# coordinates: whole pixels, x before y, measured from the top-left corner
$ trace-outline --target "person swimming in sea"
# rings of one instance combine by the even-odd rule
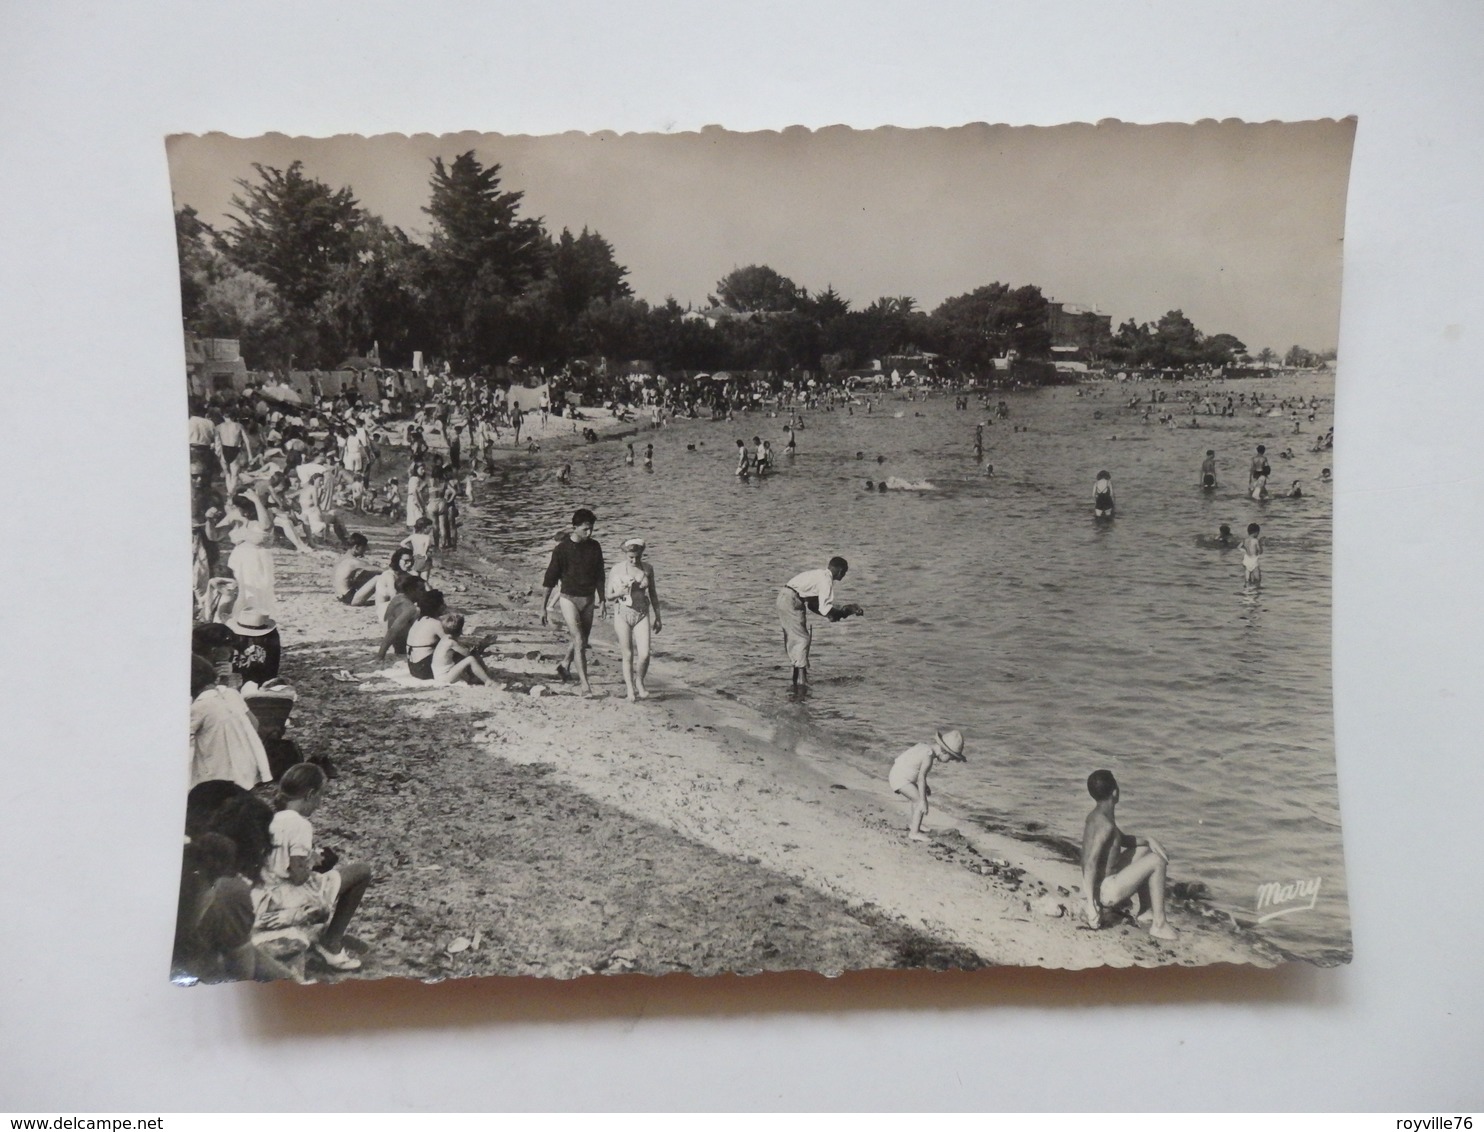
[[[1094,487],[1095,493],[1094,509],[1093,513],[1096,518],[1112,518],[1114,514],[1114,500],[1112,490],[1110,473],[1103,469],[1098,474]]]
[[[635,465],[635,457],[634,446],[632,442],[628,442],[626,446],[626,450],[624,458],[624,465],[631,467]]]
[[[1213,489],[1217,486],[1216,471],[1216,455],[1214,450],[1207,449],[1201,468],[1201,486],[1206,489]]]
[[[1239,544],[1235,537],[1229,524],[1222,523],[1217,534],[1213,536],[1203,535],[1197,535],[1195,541],[1196,545],[1204,548],[1220,550],[1228,550],[1236,548]]]

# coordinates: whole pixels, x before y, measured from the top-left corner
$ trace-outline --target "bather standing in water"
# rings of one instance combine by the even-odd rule
[[[1260,585],[1262,580],[1261,561],[1264,550],[1259,523],[1250,523],[1247,529],[1247,536],[1241,544],[1244,573],[1244,585]]]
[[[792,668],[791,686],[795,689],[808,685],[809,655],[813,637],[807,618],[810,611],[836,621],[855,615],[863,615],[863,609],[857,604],[834,604],[834,584],[845,577],[849,564],[842,556],[831,557],[826,568],[805,571],[796,575],[780,589],[776,603],[785,644]]]
[[[1114,502],[1112,490],[1110,473],[1104,470],[1099,472],[1094,487],[1095,493],[1094,510],[1093,515],[1100,518],[1112,518],[1114,513]]]

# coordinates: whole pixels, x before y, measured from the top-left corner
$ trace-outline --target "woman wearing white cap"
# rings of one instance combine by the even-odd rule
[[[608,574],[606,596],[615,608],[614,624],[619,644],[628,701],[649,698],[644,683],[649,664],[651,631],[660,632],[661,618],[653,568],[642,559],[646,545],[642,538],[632,537],[622,543],[625,560],[615,565]]]
[[[895,760],[889,775],[889,784],[894,792],[902,795],[913,804],[908,824],[909,838],[914,841],[929,841],[921,828],[929,807],[928,799],[930,792],[927,782],[928,772],[937,760],[965,761],[963,736],[959,730],[942,731],[938,730],[932,743],[919,743],[908,749]]]

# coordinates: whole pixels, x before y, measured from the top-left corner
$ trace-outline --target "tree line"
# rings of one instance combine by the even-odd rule
[[[283,169],[254,163],[255,179],[239,178],[226,223],[213,228],[189,205],[175,211],[185,329],[200,336],[236,338],[251,369],[330,368],[377,345],[383,365],[409,367],[414,349],[463,373],[485,372],[516,357],[527,365],[560,366],[583,358],[645,359],[663,370],[753,369],[837,373],[866,367],[873,358],[931,353],[940,372],[969,379],[985,376],[1008,351],[1036,359],[1050,354],[1049,306],[1038,286],[989,283],[924,311],[911,296],[884,296],[856,310],[830,286],[814,293],[763,264],[735,268],[718,281],[706,317],[698,317],[671,298],[655,306],[635,297],[610,243],[595,231],[549,233],[541,218],[522,215],[523,193],[502,189],[500,164],[484,165],[470,152],[430,162],[427,241],[421,243],[362,207],[350,188],[335,188],[307,175],[298,161]],[[1245,345],[1229,334],[1204,335],[1178,310],[1151,324],[1126,323],[1099,349],[1112,364],[1174,368],[1248,361]]]

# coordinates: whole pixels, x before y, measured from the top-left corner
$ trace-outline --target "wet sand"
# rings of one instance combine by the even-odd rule
[[[341,606],[328,591],[333,552],[275,551],[286,676],[301,692],[290,733],[307,753],[328,753],[341,771],[315,821],[318,838],[349,860],[367,860],[378,874],[350,931],[367,948],[361,977],[403,976],[427,979],[482,974],[572,977],[593,972],[714,973],[804,969],[833,973],[864,967],[968,967],[1009,964],[1070,968],[1229,962],[1272,966],[1281,955],[1197,902],[1174,902],[1179,939],[1163,944],[1128,922],[1093,932],[1079,925],[1078,868],[1054,847],[987,833],[935,806],[928,816],[932,844],[912,844],[905,838],[906,802],[889,791],[884,778],[896,751],[882,751],[880,780],[811,759],[739,706],[689,688],[665,660],[661,633],[647,702],[626,702],[611,624],[595,625],[593,683],[607,698],[584,701],[553,675],[564,634],[539,624],[539,580],[525,565],[491,560],[467,544],[434,572],[433,582],[469,619],[468,633],[498,632],[490,657],[506,688],[411,686],[403,662],[374,663],[381,630],[372,609]],[[345,514],[371,541],[369,560],[382,563],[404,533],[401,525]],[[555,461],[572,438],[548,427],[542,455]],[[633,427],[593,421],[599,431]]]

